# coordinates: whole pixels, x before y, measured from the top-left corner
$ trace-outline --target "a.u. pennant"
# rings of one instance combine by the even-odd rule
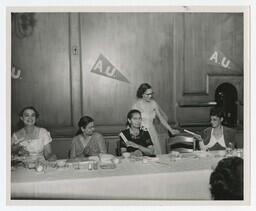
[[[101,54],[100,54],[92,68],[91,72],[104,76],[110,78],[129,83],[128,79],[109,61],[106,57]]]

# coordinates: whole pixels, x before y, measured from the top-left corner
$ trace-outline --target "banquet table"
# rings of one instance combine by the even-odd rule
[[[132,200],[211,200],[209,188],[209,178],[213,167],[224,157],[220,156],[216,156],[216,153],[212,152],[206,157],[193,156],[193,153],[183,155],[179,158],[171,159],[169,155],[159,155],[157,159],[152,159],[135,161],[128,159],[119,159],[122,161],[113,169],[103,169],[99,168],[95,170],[67,168],[47,168],[45,172],[37,172],[33,169],[28,169],[20,167],[11,172],[11,199],[78,199],[125,200],[123,199]]]

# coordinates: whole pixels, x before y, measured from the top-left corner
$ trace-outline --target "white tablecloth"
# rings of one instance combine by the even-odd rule
[[[86,169],[59,169],[47,168],[46,173],[38,173],[34,170],[30,170],[23,168],[19,168],[11,172],[11,197],[14,199],[35,199],[105,199],[142,199],[168,200],[172,199],[195,200],[210,200],[209,183],[209,178],[212,171],[211,167],[223,158],[212,156],[205,158],[185,158],[170,162],[170,158],[166,155],[162,155],[159,162],[150,161],[146,164],[141,161],[132,161],[124,160],[114,169],[100,169],[90,171]]]

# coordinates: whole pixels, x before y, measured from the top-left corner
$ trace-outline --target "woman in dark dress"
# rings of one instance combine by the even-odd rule
[[[145,129],[141,127],[141,123],[142,119],[141,118],[141,114],[139,110],[133,109],[127,114],[127,124],[128,128],[120,133],[120,140],[121,152],[131,152],[131,154],[136,156],[141,155],[154,155],[154,149],[153,144],[150,137],[149,132]]]
[[[195,137],[199,139],[200,150],[224,150],[229,147],[230,148],[237,148],[237,145],[235,137],[236,136],[236,132],[234,129],[223,126],[222,123],[224,118],[224,114],[222,110],[220,108],[216,107],[217,108],[212,108],[210,112],[210,117],[211,127],[205,129],[202,134],[202,138],[200,137]]]

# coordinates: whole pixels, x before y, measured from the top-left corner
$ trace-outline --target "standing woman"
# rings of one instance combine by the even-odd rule
[[[158,105],[155,100],[152,99],[153,93],[152,88],[149,84],[145,83],[144,83],[142,84],[141,84],[137,91],[137,96],[138,100],[137,101],[133,106],[132,108],[140,111],[142,116],[142,126],[146,128],[148,131],[151,137],[151,139],[153,143],[155,154],[163,154],[160,143],[158,135],[154,125],[153,122],[156,116],[158,117],[162,125],[169,131],[173,134],[177,134],[180,132],[179,131],[172,128],[170,126],[165,119],[161,113]]]
[[[47,160],[56,160],[56,156],[52,152],[50,143],[53,142],[49,132],[46,129],[36,126],[36,122],[39,117],[38,111],[32,106],[29,106],[22,109],[19,114],[20,120],[23,126],[21,129],[13,133],[11,140],[11,147],[12,155],[25,156],[30,158],[33,160],[40,158]]]

